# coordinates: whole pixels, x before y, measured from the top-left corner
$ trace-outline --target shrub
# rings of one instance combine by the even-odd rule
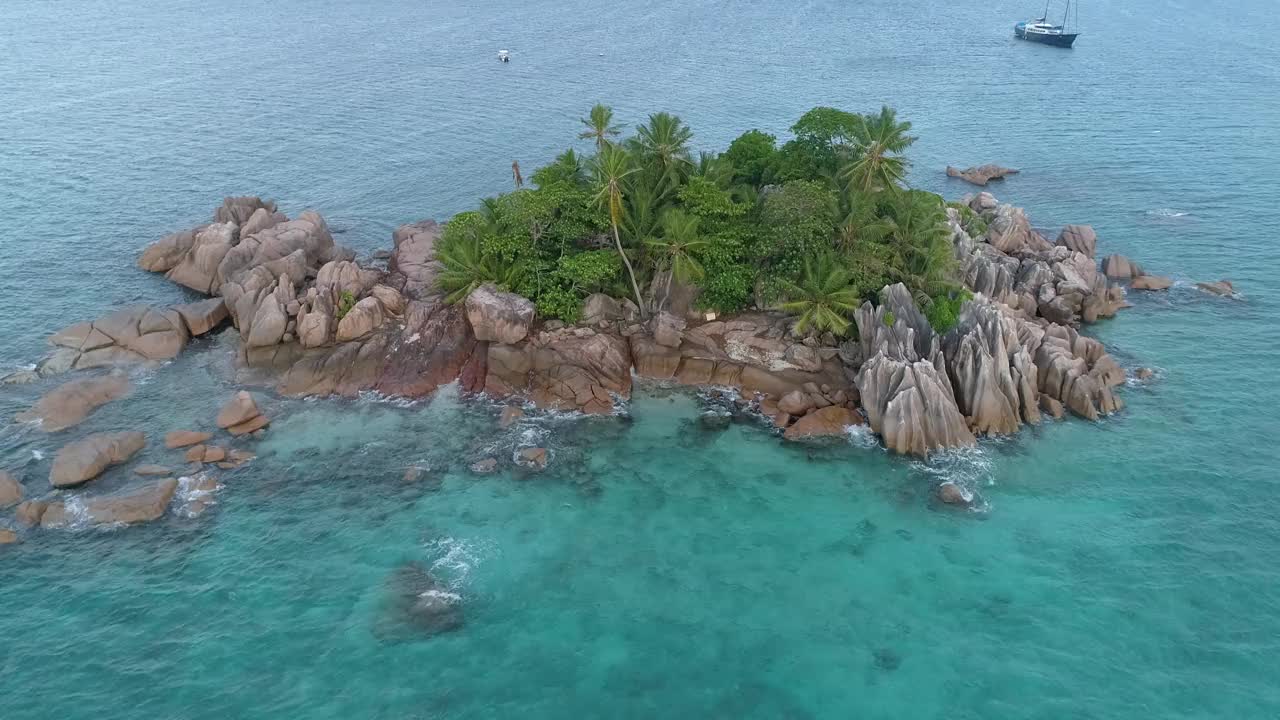
[[[336,317],[339,321],[345,317],[356,304],[356,299],[350,291],[342,291],[339,298],[336,310]]]

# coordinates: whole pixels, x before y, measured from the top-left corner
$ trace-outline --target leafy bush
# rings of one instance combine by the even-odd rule
[[[352,293],[344,290],[340,294],[336,310],[336,317],[339,321],[344,318],[356,304],[356,299]]]
[[[569,324],[576,323],[580,318],[582,307],[582,298],[576,293],[569,289],[559,286],[552,285],[541,292],[536,299],[535,304],[538,315],[545,319],[557,319]]]
[[[893,327],[896,321],[896,317],[892,311],[886,311],[883,317],[883,322],[886,327]]]
[[[735,170],[736,180],[753,185],[761,185],[777,158],[776,137],[758,130],[751,130],[736,138],[729,146],[722,156],[731,162]]]
[[[964,303],[972,298],[972,293],[967,290],[960,290],[947,295],[933,298],[931,303],[926,304],[923,312],[935,331],[941,334],[946,332],[955,326],[958,321],[959,314]]]

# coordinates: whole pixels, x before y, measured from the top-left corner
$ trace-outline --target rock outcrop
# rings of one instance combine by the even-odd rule
[[[950,177],[958,177],[974,185],[985,186],[991,181],[1005,178],[1009,175],[1018,174],[1019,170],[992,164],[987,164],[982,166],[970,167],[963,170],[950,166],[946,167],[946,174]]]
[[[1106,257],[1102,262],[1102,272],[1108,278],[1114,280],[1130,280],[1144,274],[1141,266],[1122,255],[1114,254]]]
[[[1136,290],[1142,290],[1155,291],[1166,290],[1173,286],[1173,279],[1161,276],[1144,274],[1133,279],[1130,284],[1130,288]]]
[[[174,359],[185,347],[191,334],[178,312],[142,306],[130,306],[113,312],[99,319],[70,326],[52,335],[48,340],[56,349],[52,361],[62,369],[82,369]]]
[[[125,462],[145,446],[145,436],[139,432],[96,433],[65,446],[55,455],[50,473],[50,484],[56,488],[72,487],[83,484],[95,478],[109,466]]]
[[[819,408],[801,417],[784,431],[784,439],[792,441],[826,437],[843,437],[851,426],[866,424],[862,418],[854,411],[846,407],[832,405],[827,407]]]
[[[216,425],[234,435],[242,435],[254,432],[267,426],[270,422],[260,411],[251,394],[245,391],[240,391],[223,406],[216,419]]]
[[[435,246],[439,239],[441,230],[439,224],[432,220],[397,227],[393,235],[394,250],[388,264],[390,272],[404,277],[403,291],[410,299],[423,299],[436,294],[436,279],[442,267],[440,262],[436,259]]]
[[[84,420],[98,407],[128,395],[132,389],[132,384],[124,375],[112,373],[104,376],[71,380],[46,394],[32,408],[17,415],[15,419],[21,422],[39,422],[41,429],[48,432],[56,432],[75,426]]]
[[[1096,253],[1097,235],[1093,228],[1087,225],[1076,225],[1066,225],[1061,232],[1056,242],[1058,246],[1066,247],[1070,250],[1084,255],[1090,258],[1094,258]]]
[[[499,397],[515,395],[526,397],[542,409],[578,410],[592,415],[613,412],[614,396],[629,397],[631,386],[631,356],[626,340],[618,336],[585,328],[538,333],[519,345],[492,343],[488,346],[484,390]]]
[[[45,528],[58,528],[103,525],[132,524],[153,521],[163,516],[178,487],[178,480],[170,477],[138,488],[114,494],[92,497],[77,497],[49,503],[40,518],[40,525]]]
[[[963,308],[956,326],[948,333],[944,341],[947,370],[953,384],[958,409],[966,417],[972,430],[980,434],[1007,434],[1016,432],[1023,423],[1038,423],[1040,419],[1038,399],[1038,371],[1019,334],[1019,321],[1004,312],[979,294]]]
[[[499,291],[493,285],[484,285],[471,292],[465,300],[466,314],[477,340],[512,345],[521,342],[527,336],[535,314],[535,307],[529,300],[513,293]]]

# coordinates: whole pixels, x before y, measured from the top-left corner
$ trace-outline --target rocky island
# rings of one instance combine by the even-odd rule
[[[955,203],[902,185],[910,127],[888,110],[865,116],[820,107],[802,117],[785,145],[758,130],[744,134],[724,153],[696,158],[686,149],[692,133],[675,117],[659,112],[626,141],[617,141],[609,109],[597,106],[584,123],[596,154],[587,161],[570,150],[531,177],[537,189],[518,188],[446,223],[424,220],[395,229],[389,249],[364,258],[336,243],[322,215],[309,209],[291,218],[262,197],[227,197],[210,221],[153,242],[137,265],[208,298],[172,307],[127,307],[66,328],[48,338],[53,350],[33,370],[8,376],[6,383],[77,373],[16,418],[54,434],[75,426],[101,405],[127,399],[132,384],[117,367],[175,359],[194,337],[227,329],[236,336],[240,385],[292,396],[378,394],[421,399],[454,382],[465,393],[510,400],[510,406],[608,415],[627,401],[637,380],[734,389],[739,411],[756,414],[790,442],[845,436],[850,427],[866,424],[892,452],[922,456],[1070,414],[1089,421],[1119,411],[1126,372],[1083,328],[1125,308],[1125,289],[1157,291],[1171,284],[1118,255],[1097,263],[1098,236],[1088,225],[1068,225],[1053,233],[1034,228],[1025,211],[984,192]],[[186,475],[149,464],[134,470],[147,478],[130,491],[104,496],[83,488],[109,467],[128,463],[148,442],[136,429],[96,434],[65,445],[53,462],[48,492],[26,500],[18,479],[0,472],[0,504],[13,507],[15,527],[141,522],[161,516],[177,494],[193,513],[218,485],[216,474],[253,459],[245,444],[271,424],[247,391],[230,398],[209,431],[159,427],[166,446],[194,465]],[[944,502],[967,503],[968,495],[951,486],[938,491]],[[533,448],[518,462],[545,467],[548,455]],[[493,471],[498,462],[485,459],[473,471]]]

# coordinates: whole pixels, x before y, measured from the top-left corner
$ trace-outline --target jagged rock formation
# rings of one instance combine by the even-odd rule
[[[969,206],[990,224],[985,238],[976,241],[963,230],[958,212],[952,211],[953,243],[965,285],[972,290],[1008,307],[1025,319],[1041,318],[1058,324],[1087,323],[1113,316],[1124,304],[1123,289],[1108,284],[1108,278],[1098,272],[1093,256],[1096,251],[1096,234],[1089,226],[1069,225],[1061,232],[1056,245],[1051,245],[1031,228],[1022,210],[999,202],[987,192],[969,200]]]
[[[498,396],[519,395],[527,397],[540,407],[551,409],[578,410],[591,414],[609,413],[613,410],[614,396],[629,397],[631,386],[631,356],[626,340],[616,335],[597,332],[588,328],[543,332],[518,345],[494,343],[488,346],[485,391]]]
[[[991,181],[1004,178],[1009,175],[1018,174],[1019,170],[992,164],[987,164],[982,166],[970,167],[963,170],[950,166],[946,167],[946,174],[950,177],[958,177],[974,185],[985,186]]]
[[[957,324],[946,336],[944,343],[948,372],[952,381],[959,410],[966,416],[973,431],[980,434],[1006,434],[1016,432],[1023,423],[1040,422],[1037,369],[1019,334],[1020,321],[1002,311],[979,294],[963,308]]]
[[[513,293],[499,291],[493,285],[484,285],[471,292],[465,302],[467,316],[477,340],[508,344],[518,343],[526,337],[534,318],[535,310],[533,302]]]
[[[863,361],[856,382],[870,426],[892,451],[923,456],[936,449],[970,446],[977,442],[958,408],[946,370],[940,340],[916,305],[907,288],[900,283],[883,288],[879,307],[867,302],[855,312]]]

